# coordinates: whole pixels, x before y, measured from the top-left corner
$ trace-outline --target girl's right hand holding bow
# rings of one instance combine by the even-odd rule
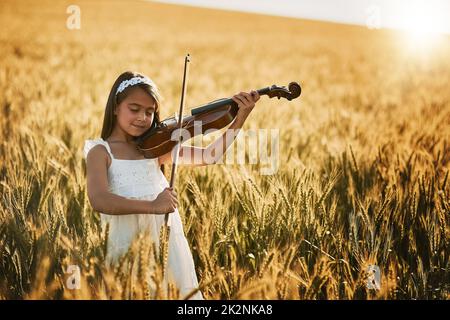
[[[178,205],[177,193],[172,189],[174,188],[166,188],[160,193],[159,193],[155,200],[151,201],[151,207],[150,214],[163,214],[170,213],[174,212],[176,208]]]

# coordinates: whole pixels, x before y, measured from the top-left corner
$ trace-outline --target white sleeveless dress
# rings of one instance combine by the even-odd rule
[[[111,158],[111,164],[108,170],[108,182],[110,192],[131,199],[154,200],[169,184],[158,164],[158,159],[127,160],[115,159],[106,140],[100,138],[92,140],[85,140],[84,153],[85,159],[91,148],[98,144],[104,145]],[[110,263],[116,262],[120,256],[126,253],[133,239],[142,231],[148,231],[155,243],[159,246],[159,231],[164,222],[164,215],[146,214],[111,215],[100,213],[102,225],[109,223],[109,229],[107,259]],[[192,256],[177,208],[174,213],[169,214],[170,235],[169,242],[169,254],[167,264],[167,273],[180,291],[181,298],[199,286]],[[191,299],[203,299],[202,294],[199,290]]]

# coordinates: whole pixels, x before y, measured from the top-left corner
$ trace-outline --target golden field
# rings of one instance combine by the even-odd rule
[[[145,238],[139,238],[117,268],[109,270],[104,267],[105,234],[101,233],[98,214],[91,209],[86,192],[85,163],[82,151],[85,139],[99,138],[108,94],[116,77],[125,70],[137,70],[151,77],[159,86],[163,96],[162,119],[171,116],[179,107],[184,56],[188,52],[192,58],[188,85],[187,108],[252,89],[298,81],[304,89],[300,98],[290,102],[262,96],[243,128],[279,128],[280,138],[279,169],[274,175],[261,175],[257,165],[217,165],[198,168],[180,167],[177,182],[181,214],[192,251],[202,291],[206,299],[449,299],[450,135],[450,38],[446,36],[432,46],[414,47],[401,33],[353,26],[136,1],[0,1],[0,299],[104,299],[181,298],[173,286],[167,295],[160,289],[150,292],[144,280],[151,276],[157,283],[161,270],[150,271],[153,249]],[[66,27],[68,5],[77,4],[81,10],[81,30],[71,30]],[[367,266],[378,265],[381,272],[381,289],[367,288]],[[68,266],[81,267],[81,290],[67,289]]]

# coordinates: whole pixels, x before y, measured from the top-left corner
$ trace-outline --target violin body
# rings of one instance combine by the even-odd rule
[[[138,137],[136,140],[139,150],[143,153],[145,158],[156,158],[171,151],[178,142],[172,135],[179,125],[175,117],[171,117],[161,122],[159,126]],[[217,109],[188,116],[184,116],[182,121],[183,123],[182,128],[190,133],[189,137],[191,138],[196,135],[203,134],[208,130],[213,129],[219,129],[223,128],[233,121],[237,113],[238,109],[237,105],[233,100],[233,104],[225,105],[217,108]],[[195,125],[201,120],[201,126],[195,127]]]
[[[189,132],[189,138],[193,138],[196,135],[203,134],[208,130],[214,129],[218,130],[223,128],[232,122],[238,113],[238,106],[236,102],[229,98],[223,98],[198,107],[191,110],[191,115],[182,117],[181,128]],[[178,136],[173,136],[174,131],[181,127],[175,116],[162,121],[159,125],[150,129],[140,136],[135,138],[138,149],[143,153],[145,158],[156,158],[169,152],[171,152],[178,142]],[[284,87],[273,86],[257,90],[260,95],[267,95],[271,98],[276,97],[279,99],[282,97],[291,100],[297,98],[301,93],[301,86],[297,83],[291,82],[288,89]],[[201,125],[196,128],[195,126],[199,123]]]

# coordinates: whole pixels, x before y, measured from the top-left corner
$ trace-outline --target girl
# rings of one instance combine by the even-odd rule
[[[94,210],[100,212],[102,224],[109,223],[107,262],[114,263],[126,252],[136,235],[143,231],[149,232],[154,242],[158,244],[160,227],[164,224],[164,214],[169,213],[170,232],[167,267],[169,273],[183,297],[198,286],[193,260],[177,208],[178,204],[177,194],[169,185],[160,168],[164,164],[170,164],[172,160],[171,152],[154,159],[147,159],[138,151],[132,138],[141,134],[160,123],[160,104],[161,98],[157,87],[153,81],[144,75],[133,72],[124,72],[117,79],[112,87],[106,106],[101,137],[93,140],[86,140],[84,150],[86,161],[88,198]],[[194,152],[204,153],[211,155],[210,150],[221,150],[214,155],[213,163],[219,160],[232,142],[259,98],[257,90],[250,93],[242,92],[232,97],[239,107],[238,114],[228,129],[234,129],[232,139],[225,139],[225,134],[205,148],[181,146],[179,156],[179,164],[199,166],[209,164],[203,160],[194,162]],[[204,299],[199,291],[191,298]]]

